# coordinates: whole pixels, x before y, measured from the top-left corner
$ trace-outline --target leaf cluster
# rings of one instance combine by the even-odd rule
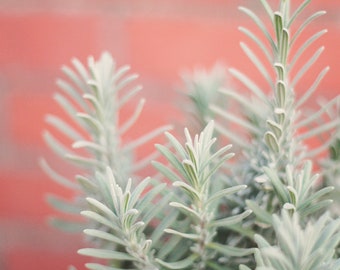
[[[238,28],[256,45],[262,55],[258,55],[245,43],[241,43],[241,48],[266,82],[269,92],[244,73],[234,68],[229,69],[230,74],[246,89],[240,92],[231,87],[221,88],[225,82],[224,71],[215,67],[211,73],[198,71],[183,77],[199,131],[195,136],[186,127],[183,140],[167,131],[171,126],[160,127],[131,142],[123,140],[127,132],[132,132],[144,105],[144,98],[135,103],[135,110],[127,120],[120,117],[121,109],[136,96],[142,88],[133,84],[138,75],[128,75],[129,66],[118,67],[109,53],[104,53],[96,62],[91,56],[86,67],[78,60],[72,60],[73,68],[63,67],[68,80],[56,81],[62,92],[56,93],[55,99],[76,127],[58,116],[48,114],[45,121],[58,132],[44,131],[44,138],[54,153],[76,166],[79,171],[74,180],[60,174],[43,159],[41,163],[43,169],[52,179],[76,192],[76,198],[70,202],[55,196],[49,196],[50,203],[63,212],[77,216],[81,213],[87,222],[77,223],[62,219],[54,220],[55,224],[69,230],[83,229],[92,245],[77,252],[96,259],[106,259],[105,263],[87,263],[86,268],[95,270],[142,269],[183,269],[212,270],[233,269],[248,270],[252,268],[262,270],[302,269],[306,270],[340,269],[337,250],[340,242],[339,221],[328,213],[320,214],[332,206],[331,195],[339,191],[339,98],[330,101],[312,115],[305,106],[328,71],[328,66],[321,70],[312,85],[306,88],[300,81],[317,61],[325,48],[318,48],[307,62],[300,65],[301,57],[307,49],[327,31],[322,30],[314,34],[298,47],[296,42],[307,27],[325,12],[319,11],[299,21],[311,0],[305,0],[292,12],[290,0],[280,0],[277,11],[265,0],[260,0],[270,26],[261,17],[246,7],[239,7],[255,24],[263,35],[264,40],[245,27]],[[155,151],[138,160],[134,159],[134,150],[164,132],[168,143],[156,144]],[[144,178],[137,173],[151,162],[160,175]],[[330,138],[319,147],[311,149],[307,142],[310,138],[325,136]],[[320,177],[313,169],[313,163],[321,164],[324,183],[319,185]],[[72,142],[70,147],[57,138],[60,134]],[[230,152],[231,144],[223,143],[230,140],[237,151],[236,157]],[[300,98],[296,98],[296,88],[304,92]],[[229,103],[234,103],[238,110],[230,110]],[[319,155],[328,153],[328,158],[319,159]]]

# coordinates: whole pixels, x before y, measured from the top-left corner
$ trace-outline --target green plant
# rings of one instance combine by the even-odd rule
[[[85,219],[79,220],[54,219],[54,224],[68,230],[83,230],[90,241],[90,247],[78,250],[80,254],[106,261],[86,264],[88,269],[252,269],[264,270],[268,269],[339,269],[340,263],[337,251],[340,239],[339,218],[320,212],[332,207],[331,198],[339,188],[339,118],[338,97],[327,103],[317,112],[309,114],[305,104],[328,71],[328,67],[324,68],[300,98],[296,98],[295,89],[305,86],[298,83],[322,53],[323,48],[318,49],[300,69],[295,70],[301,55],[316,40],[324,34],[324,30],[313,35],[298,48],[294,47],[302,31],[325,12],[315,12],[292,32],[292,26],[311,1],[306,0],[291,13],[290,0],[280,0],[277,12],[265,0],[260,0],[273,31],[251,10],[241,6],[240,10],[250,17],[264,34],[266,43],[246,28],[239,28],[260,48],[266,65],[247,44],[241,43],[242,49],[268,83],[269,95],[246,75],[233,68],[229,70],[232,76],[241,82],[251,95],[239,93],[231,87],[221,88],[223,84],[221,68],[210,72],[198,72],[184,78],[193,114],[200,133],[192,136],[187,128],[184,132],[184,142],[167,131],[171,126],[161,127],[129,143],[124,142],[123,136],[137,120],[144,103],[143,98],[137,103],[135,113],[123,123],[119,116],[121,108],[141,90],[140,86],[130,87],[137,76],[127,75],[128,67],[117,68],[113,59],[107,52],[97,61],[89,58],[87,69],[77,60],[73,60],[75,71],[67,67],[63,69],[71,83],[59,79],[58,84],[65,94],[56,93],[55,99],[82,131],[66,123],[63,119],[50,115],[46,117],[47,122],[72,141],[72,149],[64,145],[50,132],[45,132],[43,136],[54,152],[82,169],[76,177],[77,183],[54,171],[45,160],[41,160],[42,167],[53,180],[76,190],[77,198],[69,203],[55,196],[49,196],[50,203],[61,211],[78,216],[80,212]],[[156,145],[157,151],[138,161],[134,160],[134,149],[165,132],[168,143]],[[142,180],[137,171],[151,163],[163,177],[158,175]],[[309,149],[307,139],[320,136],[330,136],[328,142],[315,149]],[[317,184],[319,175],[313,171],[313,163],[323,165],[323,185]],[[319,154],[329,150],[328,158],[320,158]],[[222,146],[225,140],[233,142],[235,146]],[[238,111],[228,109],[230,104],[240,107]],[[221,97],[228,101],[228,107],[220,103]],[[238,125],[236,131],[228,127]],[[163,162],[156,159],[163,155]],[[165,177],[169,182],[160,183]],[[235,149],[236,156],[229,149]]]

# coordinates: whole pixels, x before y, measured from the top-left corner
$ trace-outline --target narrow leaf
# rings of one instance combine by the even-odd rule
[[[227,227],[231,225],[235,224],[241,221],[252,213],[252,210],[247,210],[243,212],[243,213],[229,217],[212,221],[209,225],[209,227],[215,228],[218,227]]]
[[[134,258],[126,253],[110,250],[102,249],[88,248],[84,248],[79,250],[78,249],[78,254],[89,256],[97,258],[106,259],[118,260],[127,261],[131,261],[135,260]]]
[[[270,131],[267,131],[264,136],[265,141],[267,146],[275,153],[279,153],[280,149],[279,144],[276,137],[274,133]]]
[[[216,251],[226,256],[239,257],[244,257],[250,255],[251,255],[254,253],[254,249],[250,248],[246,249],[247,248],[239,248],[227,245],[225,245],[217,243],[209,243],[207,246],[208,248]]]
[[[270,213],[269,213],[265,210],[260,207],[257,203],[257,202],[250,200],[246,200],[246,203],[249,208],[253,211],[255,215],[260,221],[269,225],[273,224],[272,223],[272,217]]]
[[[156,260],[159,264],[169,269],[184,269],[188,267],[193,265],[193,263],[196,259],[196,256],[192,255],[180,261],[168,263],[161,260],[157,259]]]

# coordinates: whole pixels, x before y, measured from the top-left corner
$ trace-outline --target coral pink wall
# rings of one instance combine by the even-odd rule
[[[135,72],[141,74],[140,81],[144,86],[144,95],[147,99],[146,115],[151,117],[145,117],[141,125],[151,127],[174,120],[177,112],[173,105],[179,98],[174,86],[179,82],[178,72],[183,68],[190,68],[197,64],[209,66],[219,60],[230,66],[234,66],[251,74],[254,70],[247,62],[239,47],[239,41],[250,41],[236,29],[240,25],[255,29],[249,18],[237,10],[237,5],[244,5],[260,11],[258,1],[252,0],[92,0],[1,0],[0,5],[0,183],[0,270],[40,269],[59,270],[72,263],[81,269],[85,260],[74,253],[82,244],[80,238],[61,233],[48,227],[45,222],[46,216],[53,210],[44,202],[44,194],[48,192],[69,195],[66,191],[56,185],[47,178],[37,166],[37,158],[46,152],[46,147],[41,140],[41,132],[44,127],[43,118],[45,113],[58,110],[52,99],[52,93],[56,91],[55,78],[61,75],[60,68],[62,64],[68,64],[73,55],[84,61],[89,54],[98,57],[103,49],[110,51],[119,64],[130,64]],[[309,11],[325,10],[329,13],[312,25],[307,32],[328,28],[329,32],[315,45],[325,45],[326,49],[315,68],[309,72],[306,79],[308,86],[311,82],[317,71],[327,64],[332,68],[318,91],[328,98],[339,93],[340,47],[340,1],[330,0],[313,0]]]

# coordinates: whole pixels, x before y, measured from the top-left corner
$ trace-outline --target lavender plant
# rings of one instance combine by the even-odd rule
[[[71,147],[66,146],[50,131],[44,132],[44,138],[53,151],[67,161],[81,167],[74,181],[59,174],[42,158],[42,169],[55,181],[76,191],[76,197],[71,203],[55,196],[49,196],[49,202],[62,212],[85,217],[81,224],[63,219],[55,219],[54,224],[68,230],[82,230],[89,240],[88,247],[78,250],[80,254],[105,261],[89,262],[86,267],[93,270],[144,269],[217,269],[264,270],[305,269],[340,269],[340,260],[337,251],[340,239],[339,220],[335,211],[321,215],[321,211],[334,208],[332,197],[334,186],[339,187],[339,125],[338,97],[327,103],[317,112],[310,115],[305,105],[327,72],[329,67],[322,69],[312,85],[303,91],[302,97],[296,98],[296,89],[302,86],[298,83],[314,64],[323,51],[321,46],[299,70],[293,71],[305,50],[327,31],[322,30],[313,35],[298,48],[293,49],[303,30],[325,12],[317,12],[306,18],[299,26],[294,25],[312,0],[305,0],[291,13],[291,0],[279,0],[277,12],[266,0],[259,0],[267,16],[270,28],[252,11],[244,7],[239,9],[251,18],[265,36],[264,41],[246,28],[240,27],[241,31],[255,43],[263,54],[261,59],[246,43],[241,43],[242,49],[268,84],[269,94],[245,74],[234,68],[228,71],[247,89],[240,93],[227,86],[223,89],[223,72],[217,68],[210,73],[198,72],[183,77],[196,123],[201,132],[193,136],[188,128],[184,130],[184,138],[177,138],[169,132],[170,126],[160,127],[129,143],[124,142],[123,133],[132,132],[145,100],[140,100],[133,115],[127,121],[122,121],[119,114],[123,106],[142,90],[140,86],[132,86],[137,75],[127,75],[128,66],[117,68],[113,58],[105,52],[98,61],[89,58],[87,68],[77,60],[72,61],[75,70],[67,67],[62,68],[70,81],[57,80],[62,92],[56,94],[54,98],[78,127],[74,127],[58,116],[47,115],[46,122],[73,142]],[[157,151],[140,160],[133,159],[135,148],[164,133],[169,143],[156,145]],[[138,175],[138,170],[151,163],[163,177],[153,176],[145,178]],[[305,140],[325,135],[331,138],[318,148],[312,149]],[[323,164],[322,178],[313,169],[313,164]],[[232,111],[225,104],[235,102],[241,109]],[[330,153],[328,158],[319,159],[319,153]],[[239,126],[237,133],[228,127],[235,124]],[[157,161],[157,156],[164,156],[165,162]],[[224,145],[225,140],[232,142],[236,146]],[[316,183],[324,179],[322,186]]]

